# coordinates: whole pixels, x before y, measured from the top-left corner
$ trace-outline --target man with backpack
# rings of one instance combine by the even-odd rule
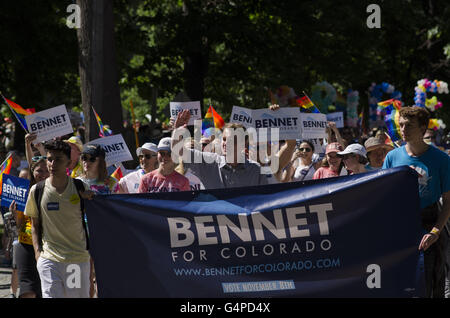
[[[37,263],[37,267],[41,281],[42,296],[46,298],[88,298],[90,285],[89,275],[90,271],[90,256],[88,250],[86,226],[84,221],[83,204],[83,199],[90,199],[93,195],[81,181],[70,178],[66,173],[66,169],[71,164],[70,157],[71,149],[65,142],[53,140],[44,144],[47,160],[47,164],[50,175],[47,179],[33,186],[30,191],[24,213],[32,219],[32,237]]]

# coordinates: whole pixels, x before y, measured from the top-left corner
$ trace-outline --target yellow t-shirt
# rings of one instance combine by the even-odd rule
[[[20,243],[32,245],[31,224],[31,219],[22,212],[21,211],[17,211],[17,216],[19,220],[21,220],[22,225],[18,230],[18,240]]]
[[[89,261],[89,253],[86,249],[86,238],[85,231],[83,227],[80,206],[80,200],[73,179],[69,178],[68,185],[62,194],[59,194],[51,184],[48,178],[46,179],[41,204],[41,218],[43,234],[42,233],[43,250],[41,253],[41,257],[58,262],[69,263],[80,263]],[[25,216],[39,218],[39,213],[37,209],[34,193],[36,189],[36,184],[30,190],[25,210]]]

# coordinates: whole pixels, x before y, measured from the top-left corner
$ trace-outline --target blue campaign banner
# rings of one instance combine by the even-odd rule
[[[174,297],[178,298],[255,297],[411,297],[420,296],[421,286],[416,270],[419,259],[418,247],[421,236],[417,175],[411,168],[402,167],[351,176],[302,182],[243,188],[174,193],[112,195],[101,195],[86,203],[91,251],[94,260],[99,297]]]
[[[2,180],[1,206],[9,207],[12,201],[15,200],[17,205],[17,210],[24,212],[26,203],[27,200],[30,182],[28,179],[19,178],[12,175],[4,174]]]

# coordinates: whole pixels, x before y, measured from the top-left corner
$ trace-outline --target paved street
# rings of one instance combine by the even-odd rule
[[[10,298],[10,288],[11,274],[12,270],[13,269],[9,268],[0,267],[0,298]],[[2,261],[1,259],[0,262]]]
[[[7,267],[2,267],[5,265],[3,265],[5,260],[4,258],[3,251],[0,251],[0,298],[9,298],[10,296],[10,289],[11,275],[12,269]],[[3,226],[3,219],[0,215],[0,226]]]

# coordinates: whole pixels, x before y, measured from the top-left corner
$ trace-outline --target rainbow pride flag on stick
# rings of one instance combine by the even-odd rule
[[[399,111],[401,107],[402,103],[401,101],[393,99],[388,100],[384,101],[378,103],[377,111],[382,112],[380,111],[384,110],[386,114],[384,119],[388,130],[388,133],[391,138],[393,142],[403,139],[400,132],[399,121]]]
[[[115,178],[118,182],[123,176],[123,173],[120,165],[111,175],[111,177]]]
[[[303,92],[304,96],[302,97],[297,97],[296,101],[298,106],[299,106],[313,113],[320,113],[320,112],[311,100],[306,94],[307,93]]]
[[[213,128],[222,129],[225,123],[222,117],[216,112],[212,106],[211,104],[202,122],[202,132],[203,134],[205,130],[209,128]]]
[[[3,174],[9,174],[12,166],[12,157],[10,153],[9,155],[1,165],[0,168],[0,196],[2,192],[2,184]]]
[[[7,99],[1,94],[2,97],[11,110],[11,111],[14,115],[24,130],[28,133],[28,128],[26,123],[25,116],[28,115],[32,114],[33,112],[27,109],[22,108],[21,106],[12,101]]]
[[[99,116],[96,112],[94,108],[92,106],[92,109],[95,115],[99,128],[99,135],[100,137],[104,137],[112,135],[112,131],[103,125],[102,121]]]

